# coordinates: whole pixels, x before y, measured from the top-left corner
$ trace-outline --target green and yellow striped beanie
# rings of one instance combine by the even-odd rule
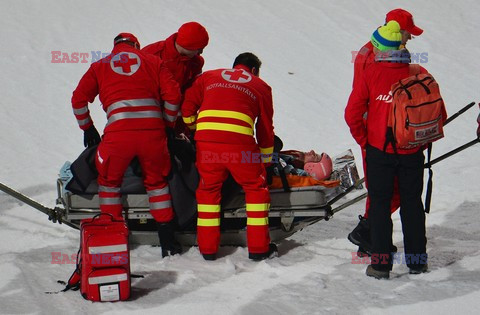
[[[381,51],[398,50],[402,40],[402,35],[400,32],[400,24],[396,21],[392,20],[385,25],[379,28],[372,34],[371,41],[374,47],[375,47]]]

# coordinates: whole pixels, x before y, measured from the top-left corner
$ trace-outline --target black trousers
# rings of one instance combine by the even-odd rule
[[[369,219],[372,244],[372,264],[375,270],[391,270],[393,263],[405,263],[410,269],[420,269],[426,262],[426,242],[425,215],[422,199],[424,167],[424,155],[422,149],[413,154],[389,154],[371,146],[367,146],[366,153],[368,188],[368,192],[370,200]],[[390,250],[393,226],[391,218],[390,206],[393,193],[394,179],[397,175],[400,195],[400,212],[404,242],[405,255],[392,257]]]

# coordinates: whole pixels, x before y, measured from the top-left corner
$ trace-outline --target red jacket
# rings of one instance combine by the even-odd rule
[[[358,82],[352,91],[345,110],[345,119],[356,142],[363,148],[368,144],[378,149],[383,150],[386,138],[387,125],[388,115],[392,101],[391,86],[400,80],[410,76],[410,72],[409,65],[402,63],[376,62],[364,69],[363,74],[358,78]],[[398,149],[398,154],[409,154],[418,151],[419,147],[414,149],[404,150]],[[390,144],[386,151],[389,153],[395,153]],[[427,73],[427,71],[421,66],[421,73]],[[367,116],[366,123],[364,118],[365,112]]]
[[[198,55],[191,58],[181,55],[175,47],[175,41],[178,33],[175,33],[165,40],[150,44],[142,49],[142,52],[156,55],[162,59],[164,63],[173,75],[174,79],[178,82],[183,93],[191,84],[197,75],[201,73],[204,63],[204,58]]]
[[[373,52],[373,46],[370,40],[358,51],[354,61],[354,68],[353,83],[352,85],[354,89],[357,82],[358,83],[359,79],[363,74],[364,70],[370,65],[374,63],[375,58],[375,54]]]
[[[274,137],[273,116],[273,105],[272,94],[270,86],[258,77],[251,74],[246,66],[238,65],[233,69],[220,69],[208,71],[199,76],[187,91],[181,109],[184,122],[192,129],[196,129],[195,140],[200,141],[215,142],[231,144],[255,144],[254,133],[262,154],[272,154]]]
[[[107,123],[104,132],[115,131],[156,129],[165,129],[164,118],[169,126],[173,125],[177,116],[181,99],[179,86],[173,79],[167,68],[163,66],[161,60],[153,56],[144,54],[140,51],[126,44],[117,44],[113,49],[111,55],[92,64],[80,81],[72,96],[72,106],[80,128],[84,130],[93,125],[88,108],[88,102],[92,103],[97,95],[107,115]],[[162,109],[162,100],[166,101]]]

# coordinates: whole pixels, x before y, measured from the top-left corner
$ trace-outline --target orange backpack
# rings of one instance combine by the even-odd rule
[[[431,74],[420,74],[420,67],[417,65],[410,65],[410,72],[412,75],[392,85],[391,91],[393,99],[388,119],[387,137],[385,148],[391,141],[394,148],[409,149],[422,146],[435,141],[444,137],[443,126],[446,116],[445,106],[437,83]]]

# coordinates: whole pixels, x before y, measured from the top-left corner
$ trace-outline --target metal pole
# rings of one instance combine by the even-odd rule
[[[457,148],[438,157],[425,164],[425,168],[428,168],[433,165],[449,157],[466,149],[471,146],[475,145],[475,144],[480,142],[480,138],[477,138]]]
[[[471,102],[456,113],[455,114],[450,116],[445,122],[444,125],[446,125],[459,116],[476,104],[475,102]]]
[[[23,194],[7,186],[0,182],[0,189],[7,194],[34,208],[47,215],[48,215],[49,219],[55,223],[58,221],[60,224],[64,224],[75,229],[79,229],[76,225],[63,219],[62,213],[64,209],[56,207],[54,208],[49,208],[43,205]]]

